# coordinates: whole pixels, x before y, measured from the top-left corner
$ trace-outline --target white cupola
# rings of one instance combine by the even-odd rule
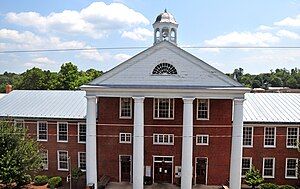
[[[157,16],[156,20],[153,24],[154,32],[154,45],[162,41],[168,41],[176,45],[177,45],[177,31],[178,25],[174,18],[172,14],[168,13],[166,9],[165,10],[165,11]]]

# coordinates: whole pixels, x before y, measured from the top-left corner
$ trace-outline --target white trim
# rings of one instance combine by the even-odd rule
[[[253,169],[252,168],[252,157],[242,157],[242,161],[244,159],[250,159],[250,169],[249,170]],[[243,168],[243,164],[241,164],[242,169],[241,172],[241,177],[244,178],[247,176],[245,175],[243,175],[242,172]]]
[[[242,133],[244,136],[244,128],[251,128],[252,130],[251,134],[252,132],[251,137],[251,145],[244,145],[244,140],[243,138],[242,144],[243,148],[253,148],[253,143],[254,143],[253,139],[254,133],[254,127],[250,126],[244,126],[243,129],[243,133]]]
[[[78,122],[77,127],[77,142],[81,144],[85,144],[87,142],[85,141],[80,141],[80,125],[85,125],[85,135],[86,137],[87,130],[86,126],[86,122]]]
[[[68,141],[68,122],[57,122],[57,142],[67,143]],[[59,125],[61,124],[66,124],[67,128],[67,140],[59,140]]]
[[[173,176],[174,178],[174,156],[164,156],[152,155],[153,162],[152,165],[152,178],[153,178],[152,182],[154,183],[154,179],[155,175],[154,172],[154,166],[155,162],[161,162],[159,161],[155,161],[155,160],[156,157],[160,157],[165,158],[165,157],[170,158],[172,158],[172,161],[171,162],[167,161],[167,163],[172,163],[172,181],[171,181],[173,185],[174,180]]]
[[[288,129],[291,128],[296,128],[297,130],[297,144],[299,141],[299,127],[295,127],[294,126],[290,127],[287,127],[286,130],[286,148],[290,148],[294,149],[298,148],[296,144],[296,146],[288,146]]]
[[[37,121],[37,141],[48,141],[48,122],[46,121]],[[39,133],[39,123],[45,123],[46,125],[46,139],[39,139],[40,134]]]
[[[264,128],[264,141],[263,139],[264,148],[276,148],[276,134],[277,133],[276,129],[277,131],[276,127],[266,126]],[[266,128],[274,128],[274,145],[267,145],[265,144],[266,136]]]
[[[285,178],[288,179],[298,179],[298,170],[299,164],[298,166],[299,163],[298,158],[286,158],[285,169]],[[287,164],[289,159],[296,160],[296,167],[295,172],[296,170],[296,176],[295,177],[289,176],[287,176]]]
[[[64,150],[57,150],[57,167],[58,169],[56,170],[63,171],[69,171],[69,164],[68,159],[69,155],[68,157],[68,151]],[[59,153],[62,152],[66,152],[67,154],[67,169],[60,168],[60,164]]]
[[[27,128],[25,127],[25,123],[24,119],[14,119],[14,126],[18,125],[17,124],[17,123],[21,123],[23,128]]]
[[[196,104],[197,102],[196,116],[196,120],[209,120],[210,118],[210,99],[198,98],[197,99]],[[208,105],[207,114],[207,118],[200,118],[198,117],[199,113],[198,115],[199,107],[199,103],[197,103],[201,100],[207,100],[208,102],[207,101]]]
[[[263,173],[262,174],[263,178],[275,178],[275,158],[273,157],[267,157],[263,158],[263,172],[262,170]],[[272,175],[273,176],[265,176],[265,160],[267,160],[268,159],[272,159],[273,160]]]
[[[174,134],[167,134],[153,133],[153,145],[174,145]],[[163,142],[161,142],[163,143],[159,142],[159,136],[162,135],[163,137],[163,141],[166,134],[168,137],[168,141],[167,143]],[[156,134],[158,138],[158,142],[155,142],[155,136]],[[171,143],[170,141],[170,137],[172,136],[172,140],[173,139]]]
[[[128,155],[120,154],[119,157],[119,182],[122,182],[121,177],[122,179],[121,174],[121,156],[129,156],[130,158],[130,182],[132,182],[132,155]]]
[[[195,157],[195,169],[194,170],[195,172],[194,179],[195,177],[194,182],[195,186],[197,183],[197,179],[196,181],[197,175],[197,158],[202,159],[206,159],[206,178],[205,185],[207,185],[208,177],[208,157]]]
[[[132,138],[132,137],[131,133],[119,133],[119,143],[124,144],[131,144]],[[125,141],[121,141],[121,135],[125,135]],[[130,141],[126,141],[127,135],[130,135]]]
[[[158,97],[160,98],[153,98],[153,119],[156,120],[174,120],[175,118],[175,98],[164,98]],[[173,106],[172,106],[173,108],[171,111],[170,106],[171,104],[169,100],[169,115],[171,112],[172,111],[172,115],[173,115],[172,117],[164,118],[161,117],[155,117],[155,100],[158,99],[158,116],[159,116],[159,99],[168,99],[173,101]]]
[[[209,144],[209,135],[207,134],[199,134],[197,135],[196,136],[196,145],[208,146]],[[198,137],[207,137],[207,143],[198,143]]]
[[[80,154],[83,153],[85,154],[85,158],[86,156],[86,152],[79,151],[78,154],[78,166],[76,167],[81,168],[80,165]],[[85,169],[81,169],[81,171],[85,172],[87,170]],[[85,160],[85,164],[88,164],[86,162],[86,158]]]
[[[120,97],[119,100],[119,119],[132,119],[132,111],[133,113],[132,108],[133,110],[132,106],[133,108],[132,103],[132,97]],[[122,108],[121,103],[121,99],[124,98],[129,98],[130,100],[130,116],[121,116],[121,106]]]

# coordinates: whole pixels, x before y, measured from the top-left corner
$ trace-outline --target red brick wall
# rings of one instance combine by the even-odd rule
[[[287,127],[285,126],[276,128],[276,148],[264,148],[264,126],[257,126],[259,127],[254,127],[253,148],[244,148],[243,153],[243,157],[252,157],[252,163],[262,174],[263,168],[263,157],[275,157],[275,179],[265,179],[266,182],[273,182],[279,184],[285,184],[296,185],[298,181],[295,179],[285,179],[285,170],[286,158],[300,158],[299,153],[296,149],[290,149],[286,148],[286,137]]]

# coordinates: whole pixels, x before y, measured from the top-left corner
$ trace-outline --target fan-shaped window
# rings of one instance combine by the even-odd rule
[[[177,72],[176,68],[172,65],[168,63],[161,63],[159,64],[153,69],[152,74],[159,75],[170,75],[177,74]]]

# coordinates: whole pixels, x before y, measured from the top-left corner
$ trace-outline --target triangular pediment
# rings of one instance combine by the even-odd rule
[[[241,87],[242,85],[236,81],[230,78],[218,70],[201,60],[171,43],[166,41],[164,41],[149,48],[133,57],[107,72],[105,74],[89,83],[89,85],[108,86],[141,86],[148,87],[146,86],[159,87],[208,87]],[[173,66],[176,70],[177,74],[152,74],[155,67],[162,63],[167,63]]]

